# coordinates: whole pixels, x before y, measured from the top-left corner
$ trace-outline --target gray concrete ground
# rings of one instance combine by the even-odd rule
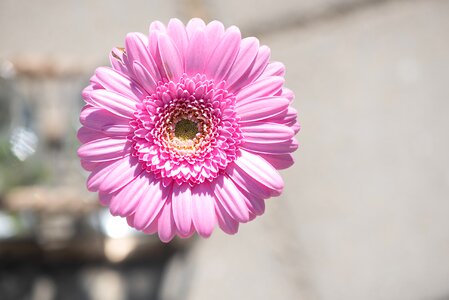
[[[294,27],[262,36],[262,41],[272,48],[273,58],[284,62],[288,68],[287,83],[297,94],[296,107],[300,113],[303,128],[299,136],[301,147],[296,154],[297,164],[285,172],[286,188],[284,196],[269,201],[266,216],[241,228],[240,234],[232,238],[220,234],[198,244],[192,256],[196,263],[189,299],[449,299],[449,134],[449,51],[449,1],[406,1],[381,4],[299,28]]]
[[[230,237],[217,231],[210,239],[198,241],[187,255],[185,262],[176,261],[168,271],[163,294],[163,299],[213,299],[400,300],[436,300],[449,299],[449,7],[447,0],[372,1],[297,1],[293,0],[252,2],[228,1],[164,1],[136,2],[134,9],[129,2],[112,1],[119,6],[106,9],[109,1],[53,3],[40,12],[51,27],[41,27],[39,14],[26,13],[29,18],[15,20],[10,17],[29,9],[27,2],[0,1],[0,58],[9,58],[19,54],[57,57],[86,64],[86,70],[103,62],[110,47],[119,44],[126,31],[146,31],[147,24],[154,18],[168,19],[169,14],[185,19],[195,14],[224,20],[227,24],[241,25],[244,33],[257,32],[261,41],[271,47],[273,59],[284,62],[287,67],[287,85],[296,92],[295,106],[299,111],[303,129],[299,134],[300,148],[296,154],[296,165],[283,173],[286,181],[286,191],[280,198],[268,200],[266,215],[242,227],[238,235]],[[92,15],[97,23],[83,13],[89,7]],[[48,30],[51,39],[41,39]],[[75,21],[80,28],[72,28]]]

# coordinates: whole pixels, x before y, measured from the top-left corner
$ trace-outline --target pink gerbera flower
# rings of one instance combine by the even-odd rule
[[[227,234],[237,233],[239,223],[246,223],[265,211],[264,200],[282,193],[283,181],[277,170],[293,165],[292,152],[298,148],[294,135],[299,131],[296,110],[289,106],[295,95],[283,86],[284,66],[278,62],[269,62],[270,50],[253,37],[242,39],[239,29],[234,26],[225,29],[222,23],[214,21],[206,25],[201,19],[192,19],[185,27],[178,19],[171,19],[166,28],[161,22],[152,22],[148,36],[138,33],[131,33],[126,36],[125,48],[114,48],[110,55],[112,68],[101,67],[96,70],[90,85],[82,92],[86,105],[81,112],[80,121],[83,126],[77,133],[82,144],[78,152],[83,167],[91,173],[87,181],[89,191],[98,191],[101,204],[109,206],[111,214],[126,217],[130,226],[149,234],[158,233],[161,240],[168,243],[174,236],[189,237],[196,231],[202,237],[210,236],[216,224]]]

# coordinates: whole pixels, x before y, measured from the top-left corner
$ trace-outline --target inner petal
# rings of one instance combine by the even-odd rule
[[[182,119],[176,123],[175,128],[175,137],[176,137],[181,140],[193,140],[198,132],[198,127],[197,123],[187,119]]]

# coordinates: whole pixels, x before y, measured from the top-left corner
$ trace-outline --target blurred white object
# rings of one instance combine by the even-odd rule
[[[15,235],[14,220],[12,216],[6,213],[0,211],[0,239],[10,238],[11,237]]]
[[[27,159],[27,158],[35,153],[38,143],[38,137],[34,132],[29,129],[22,127],[18,127],[13,129],[10,140],[11,150],[14,155],[20,160],[23,161]]]
[[[139,233],[129,226],[124,218],[111,216],[107,210],[102,210],[99,214],[100,220],[100,224],[102,232],[107,236],[111,238],[121,238],[128,237]]]
[[[5,79],[10,79],[16,76],[16,71],[13,63],[7,60],[4,60],[0,62],[0,77],[4,78]]]

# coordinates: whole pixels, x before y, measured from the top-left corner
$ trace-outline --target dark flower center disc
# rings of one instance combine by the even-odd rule
[[[175,136],[180,139],[183,140],[191,140],[195,137],[198,132],[198,128],[196,123],[187,119],[183,119],[176,123],[175,128]]]

